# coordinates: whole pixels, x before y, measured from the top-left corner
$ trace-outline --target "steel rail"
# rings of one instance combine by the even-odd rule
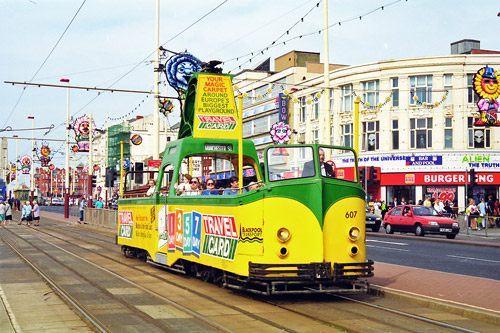
[[[2,239],[4,243],[8,245],[14,252],[34,270],[47,282],[63,297],[75,307],[95,328],[101,332],[111,332],[96,318],[83,306],[76,301],[71,295],[67,293],[62,289],[49,277],[40,269],[32,262],[20,252],[17,249],[17,248],[8,241],[4,239]]]
[[[63,248],[45,239],[40,238],[38,239],[66,253],[75,257],[80,260],[97,268],[137,288],[151,295],[160,299],[182,311],[183,311],[204,322],[208,324],[213,327],[225,332],[231,332],[233,331],[211,320],[202,315],[179,304],[152,291],[109,270],[86,259]]]
[[[374,304],[369,303],[341,295],[331,293],[330,295],[337,297],[356,303],[388,312],[402,316],[407,317],[439,326],[448,328],[462,332],[473,333],[480,333],[477,331],[471,330],[457,326],[449,324],[435,320],[411,314],[397,310],[391,309]]]

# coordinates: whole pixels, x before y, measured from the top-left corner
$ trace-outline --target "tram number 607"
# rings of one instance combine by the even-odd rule
[[[345,213],[345,218],[355,218],[357,213],[357,211],[349,211]]]

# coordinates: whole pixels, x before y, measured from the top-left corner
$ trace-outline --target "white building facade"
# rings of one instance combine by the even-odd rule
[[[253,139],[262,158],[264,147],[271,143],[269,127],[278,120],[278,110],[275,101],[278,93],[287,93],[289,97],[289,123],[295,132],[290,143],[318,143],[354,147],[354,100],[359,96],[360,100],[359,131],[359,155],[358,166],[365,169],[367,179],[370,167],[375,168],[376,178],[365,182],[368,201],[382,199],[389,203],[395,197],[416,203],[428,196],[451,201],[457,200],[460,207],[464,207],[467,198],[498,198],[500,181],[500,130],[495,127],[473,127],[474,120],[479,116],[477,104],[478,99],[472,88],[472,78],[480,68],[488,66],[500,71],[500,54],[455,54],[451,55],[391,60],[351,66],[340,66],[330,71],[330,89],[326,89],[323,74],[317,71],[323,65],[310,63],[300,67],[291,67],[277,72],[241,73],[234,80],[240,91],[247,95],[244,110],[244,137]],[[476,182],[473,187],[467,180],[471,169],[475,170]]]

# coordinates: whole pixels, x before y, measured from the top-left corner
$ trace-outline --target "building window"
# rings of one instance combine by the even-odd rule
[[[445,118],[445,122],[444,139],[444,148],[453,148],[453,118]]]
[[[478,96],[475,93],[473,87],[473,78],[475,74],[467,74],[467,80],[468,98],[468,103],[471,104],[477,104],[477,103],[479,100]]]
[[[367,103],[370,106],[377,106],[379,102],[379,80],[376,80],[372,81],[362,82],[363,94],[363,100],[365,103],[365,107],[367,107]]]
[[[311,96],[312,106],[312,113],[311,118],[314,119],[318,119],[319,117],[319,98],[318,98],[314,95]]]
[[[395,107],[399,107],[399,93],[398,78],[393,78],[391,79],[392,91],[392,106]]]
[[[445,74],[444,77],[444,89],[445,91],[443,95],[447,92],[446,91],[448,92],[445,102],[445,105],[449,105],[453,104],[452,95],[453,82],[453,78],[452,74]]]
[[[432,75],[426,76],[414,76],[410,77],[410,105],[418,105],[415,99],[415,95],[418,99],[418,104],[423,103],[432,103]]]
[[[342,98],[341,96],[342,101],[341,112],[351,112],[353,109],[353,97],[352,93],[353,91],[352,84],[347,85],[341,86],[341,90]]]
[[[353,124],[349,124],[345,125],[342,125],[341,128],[342,128],[341,145],[347,147],[353,147]]]
[[[319,130],[313,130],[312,133],[312,143],[314,144],[318,144],[319,142]]]
[[[334,128],[332,125],[330,128],[330,145],[334,145]]]
[[[473,123],[479,118],[468,117],[468,148],[490,148],[490,129],[483,127],[474,127]]]
[[[253,121],[248,121],[243,123],[243,137],[247,137],[251,135],[252,135],[252,133]]]
[[[410,148],[415,148],[419,149],[432,148],[432,118],[421,118],[417,119],[413,118],[410,121]]]
[[[252,105],[252,100],[254,100],[250,97],[251,91],[249,95],[248,92],[246,97],[243,97],[243,102],[242,100],[243,106],[244,107],[246,107],[250,105],[251,103]],[[238,105],[237,103],[236,105]]]
[[[372,121],[370,122],[362,122],[362,151],[374,151],[379,149],[379,121]]]
[[[329,97],[330,109],[330,116],[333,116],[334,114],[334,90],[332,89],[330,89]]]
[[[395,150],[399,150],[399,135],[398,120],[392,120],[392,149]]]
[[[306,111],[307,103],[307,99],[305,96],[301,98],[300,112],[299,115],[299,122],[305,122],[306,120]]]

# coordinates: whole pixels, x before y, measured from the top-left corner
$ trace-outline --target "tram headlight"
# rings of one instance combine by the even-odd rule
[[[349,237],[352,241],[356,241],[360,236],[360,230],[356,227],[352,227],[349,231]]]
[[[280,228],[277,233],[277,237],[280,242],[286,242],[290,239],[291,235],[290,231],[286,228]]]

